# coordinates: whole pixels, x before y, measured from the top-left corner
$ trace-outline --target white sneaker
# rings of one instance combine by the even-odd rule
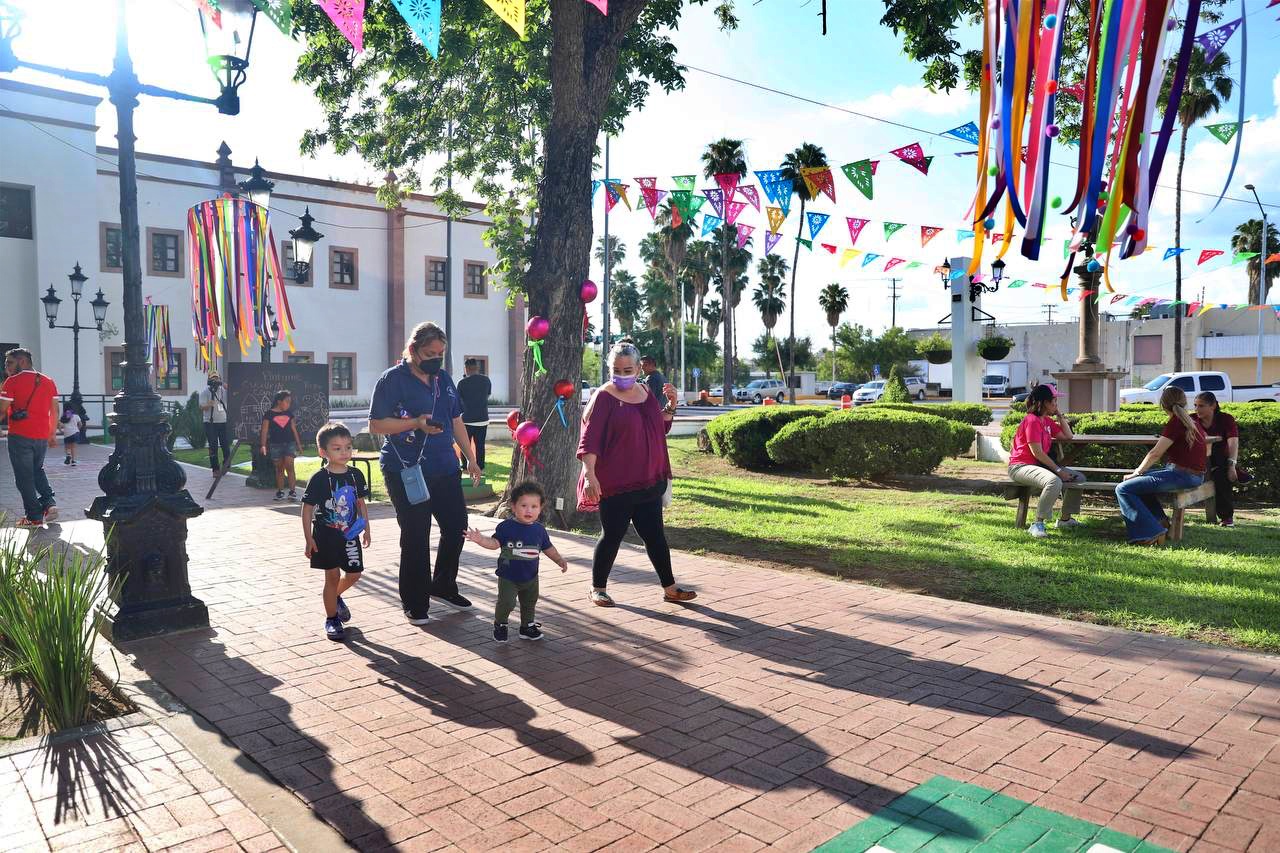
[[[1061,519],[1055,523],[1055,528],[1062,530],[1068,530],[1078,528],[1082,526],[1078,520],[1074,519]]]
[[[1033,538],[1046,538],[1048,535],[1044,521],[1036,521],[1029,526],[1028,531]]]

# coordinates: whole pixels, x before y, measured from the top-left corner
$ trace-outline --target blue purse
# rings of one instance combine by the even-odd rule
[[[429,501],[430,494],[422,468],[420,463],[404,468],[399,473],[405,492],[407,501],[412,505],[416,505]]]

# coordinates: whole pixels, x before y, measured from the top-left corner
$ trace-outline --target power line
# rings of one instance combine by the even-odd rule
[[[891,307],[891,328],[896,327],[896,303],[901,297],[901,290],[898,283],[901,280],[895,277],[890,279],[890,283],[889,287],[890,291]]]
[[[1053,313],[1057,305],[1053,303],[1049,303],[1042,306],[1043,312],[1047,313],[1047,321],[1048,325],[1054,325]]]

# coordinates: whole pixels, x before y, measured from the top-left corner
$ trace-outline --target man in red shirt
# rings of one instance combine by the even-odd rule
[[[33,370],[31,351],[16,347],[5,354],[5,380],[0,389],[0,415],[8,416],[8,450],[17,488],[22,497],[25,515],[18,523],[18,527],[39,527],[58,516],[54,494],[43,468],[47,448],[56,446],[56,430],[59,417],[56,385],[52,379]]]

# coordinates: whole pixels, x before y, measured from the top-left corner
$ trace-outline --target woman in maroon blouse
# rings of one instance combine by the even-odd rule
[[[1203,481],[1206,470],[1207,445],[1204,429],[1186,410],[1186,395],[1182,389],[1167,384],[1161,394],[1160,405],[1170,417],[1156,443],[1136,468],[1116,488],[1117,501],[1124,519],[1129,542],[1138,545],[1158,545],[1164,542],[1168,531],[1158,514],[1158,494],[1198,487]],[[1164,468],[1153,468],[1162,458],[1167,462]]]
[[[614,606],[605,586],[627,527],[634,525],[663,586],[666,601],[692,601],[697,593],[677,587],[673,576],[670,553],[663,527],[663,496],[672,477],[665,437],[669,431],[676,407],[676,392],[672,384],[663,385],[664,407],[639,379],[639,352],[629,339],[622,339],[609,353],[612,376],[593,396],[585,412],[577,455],[583,464],[580,498],[598,503],[603,531],[594,551],[592,602],[599,606]]]

